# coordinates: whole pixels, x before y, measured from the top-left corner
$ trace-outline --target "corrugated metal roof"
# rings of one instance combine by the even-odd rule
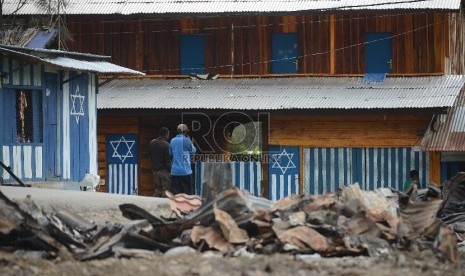
[[[309,78],[235,79],[199,80],[187,79],[166,80],[154,79],[125,79],[115,80],[101,87],[98,96],[98,109],[218,109],[241,110],[327,109],[390,109],[413,108],[440,108],[452,106],[465,82],[465,76],[443,76],[439,77],[389,78],[383,83],[365,83],[362,78]]]
[[[23,59],[32,60],[35,62],[52,66],[64,69],[88,72],[117,75],[123,74],[134,75],[145,75],[144,73],[120,66],[106,61],[110,57],[78,53],[55,50],[39,49],[33,49],[14,46],[0,45],[0,53]]]
[[[460,0],[348,0],[289,0],[285,1],[275,0],[176,0],[68,0],[65,8],[61,7],[61,12],[68,15],[93,14],[167,14],[174,13],[178,14],[215,13],[255,13],[306,11],[343,10],[451,10],[458,11],[460,6]],[[41,8],[33,1],[29,1],[16,13],[21,15],[42,14],[49,14],[50,12],[45,9]],[[6,15],[10,14],[17,9],[18,4],[18,0],[5,0],[3,7],[3,13]]]
[[[423,150],[430,151],[465,151],[465,91],[462,91],[460,95],[457,99],[453,107],[450,108],[447,114],[443,114],[439,115],[435,118],[433,118],[425,134],[421,144]]]
[[[55,58],[42,58],[43,61],[51,65],[56,66],[60,68],[65,68],[70,70],[83,71],[93,72],[107,74],[125,74],[144,75],[144,73],[137,71],[124,67],[109,62],[103,61],[92,61],[78,60],[74,58],[60,57]]]

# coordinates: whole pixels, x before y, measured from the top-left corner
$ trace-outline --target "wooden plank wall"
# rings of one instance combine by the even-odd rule
[[[67,16],[69,30],[74,40],[68,43],[70,50],[111,56],[114,63],[156,75],[179,75],[179,34],[206,34],[206,71],[223,75],[266,75],[270,73],[271,33],[297,33],[300,39],[299,48],[299,69],[301,74],[363,74],[365,70],[365,53],[364,45],[366,32],[384,32],[391,33],[393,37],[393,74],[420,74],[443,73],[448,42],[446,38],[449,26],[447,13],[412,13],[408,14],[355,14],[280,16],[250,16],[173,19],[147,18],[141,19],[118,16]]]
[[[298,146],[309,147],[401,147],[419,145],[421,141],[422,137],[417,134],[418,131],[425,131],[433,114],[418,115],[398,114],[390,114],[384,115],[380,115],[304,115],[300,116],[272,115],[270,122],[270,128],[269,145],[276,145]]]
[[[458,14],[452,14],[449,27],[449,36],[448,34],[449,39],[448,44],[445,46],[448,54],[447,56],[449,61],[447,65],[446,70],[449,74],[465,74],[465,47],[464,43],[465,35],[465,29],[464,25],[465,19],[464,7],[461,7],[461,12]]]

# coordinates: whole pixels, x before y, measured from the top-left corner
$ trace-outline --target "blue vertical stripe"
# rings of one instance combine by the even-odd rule
[[[244,181],[245,181],[244,185],[244,189],[248,191],[250,191],[250,170],[251,162],[244,162]]]
[[[318,184],[317,182],[318,190],[318,194],[323,194],[323,177],[321,171],[322,171],[321,168],[318,172]],[[318,149],[317,154],[318,154],[318,158],[317,160],[318,164],[322,164],[323,162],[323,157],[322,150],[320,149]]]
[[[326,191],[328,192],[332,191],[331,186],[332,181],[331,176],[331,171],[333,170],[328,170],[328,168],[331,168],[331,149],[329,148],[327,149],[326,150],[326,166],[325,170],[326,174],[326,181],[325,179],[326,185]]]
[[[243,179],[241,177],[242,173],[240,167],[240,162],[235,162],[231,165],[234,167],[235,171],[234,178],[235,176],[235,181],[234,185],[238,188],[242,187],[241,186],[241,182],[243,184],[241,180]]]
[[[404,168],[404,167],[403,149],[399,148],[397,149],[398,153],[398,157],[397,161],[399,165],[398,168],[399,168],[398,173],[398,177],[397,177],[399,185],[404,182],[404,172],[403,174]]]
[[[197,195],[201,195],[202,193],[202,177],[201,179],[202,163],[199,161],[198,160],[195,164],[195,181],[196,193]]]
[[[364,184],[364,170],[362,169],[363,165],[363,158],[362,149],[360,148],[356,148],[355,147],[353,156],[355,157],[354,168],[354,175],[357,177],[352,181],[360,183],[360,184],[363,188]]]
[[[310,154],[309,159],[310,165],[307,169],[307,167],[303,168],[309,170],[309,180],[311,183],[310,182],[308,186],[310,189],[310,194],[316,194],[315,186],[316,188],[316,186],[314,182],[315,176],[315,172],[313,168],[315,167],[315,160],[314,155],[315,149],[311,148],[309,154]]]
[[[341,167],[338,165],[340,164],[339,159],[340,161],[339,152],[337,148],[334,151],[334,161],[335,167],[334,180],[334,184],[335,188],[341,186],[342,184],[343,183],[339,183],[339,176]]]
[[[252,180],[253,181],[252,183],[253,187],[253,191],[251,191],[251,194],[256,195],[260,194],[259,193],[258,183],[260,180],[259,181],[258,168],[258,164],[253,164],[252,169],[254,177]]]
[[[349,164],[348,159],[348,151],[349,149],[344,148],[343,155],[343,159],[344,169],[343,167],[344,175],[344,182],[346,183],[343,183],[344,185],[349,184],[351,184],[352,180],[350,179],[349,178],[349,168],[345,166],[348,164]],[[352,168],[351,166],[350,169]]]
[[[382,171],[383,179],[383,183],[384,181],[383,187],[388,187],[389,185],[389,171],[390,165],[388,160],[389,160],[388,156],[389,152],[388,148],[383,148],[385,149],[382,149],[384,161],[384,167],[379,169],[383,170]]]
[[[369,148],[368,151],[368,155],[367,153],[368,159],[369,159],[367,163],[368,171],[368,178],[367,183],[368,189],[372,190],[376,188],[374,181],[374,150],[373,148]]]
[[[419,160],[416,158],[413,159],[415,160],[410,160],[412,159],[411,156],[418,157],[418,152],[415,152],[413,151],[409,148],[406,149],[406,157],[405,162],[406,174],[411,170],[415,168],[418,168],[419,163],[417,161]],[[405,182],[405,180],[402,181]]]

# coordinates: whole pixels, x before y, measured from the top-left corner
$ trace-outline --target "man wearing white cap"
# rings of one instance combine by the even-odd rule
[[[194,188],[192,184],[192,170],[191,165],[190,156],[196,152],[196,149],[187,134],[189,130],[186,124],[179,124],[177,127],[177,135],[172,139],[170,143],[169,152],[172,157],[171,176],[171,187],[173,194],[183,193],[190,194],[194,194]]]

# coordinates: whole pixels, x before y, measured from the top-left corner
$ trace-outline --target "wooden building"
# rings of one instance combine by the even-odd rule
[[[260,154],[234,163],[234,181],[237,186],[274,199],[293,193],[321,193],[358,181],[364,188],[389,187],[400,189],[410,170],[417,169],[423,186],[430,182],[441,183],[441,150],[426,150],[421,144],[434,118],[441,114],[447,115],[450,108],[455,104],[464,82],[463,27],[463,8],[460,0],[398,1],[343,0],[339,1],[212,1],[200,2],[178,1],[115,2],[98,0],[66,6],[67,26],[74,39],[67,44],[73,50],[111,56],[114,63],[146,73],[147,77],[113,80],[101,87],[98,97],[98,123],[99,175],[106,178],[109,192],[133,193],[136,186],[140,195],[151,195],[153,190],[147,144],[161,126],[173,128],[182,121],[189,124],[201,153],[200,160],[230,158],[231,141],[229,136],[238,125],[253,122],[260,123]],[[122,142],[126,145],[124,157],[117,160],[111,156]],[[25,15],[44,13],[31,5],[19,11]],[[198,185],[202,183],[201,161],[196,168]]]
[[[0,124],[1,128],[0,143],[2,150],[0,159],[22,182],[46,184],[52,182],[81,182],[86,174],[96,176],[98,172],[97,159],[97,115],[96,98],[98,90],[98,72],[111,75],[130,74],[140,73],[108,62],[109,57],[71,52],[0,45],[2,76],[0,100]],[[15,182],[15,178],[2,168],[0,176],[3,183]]]

